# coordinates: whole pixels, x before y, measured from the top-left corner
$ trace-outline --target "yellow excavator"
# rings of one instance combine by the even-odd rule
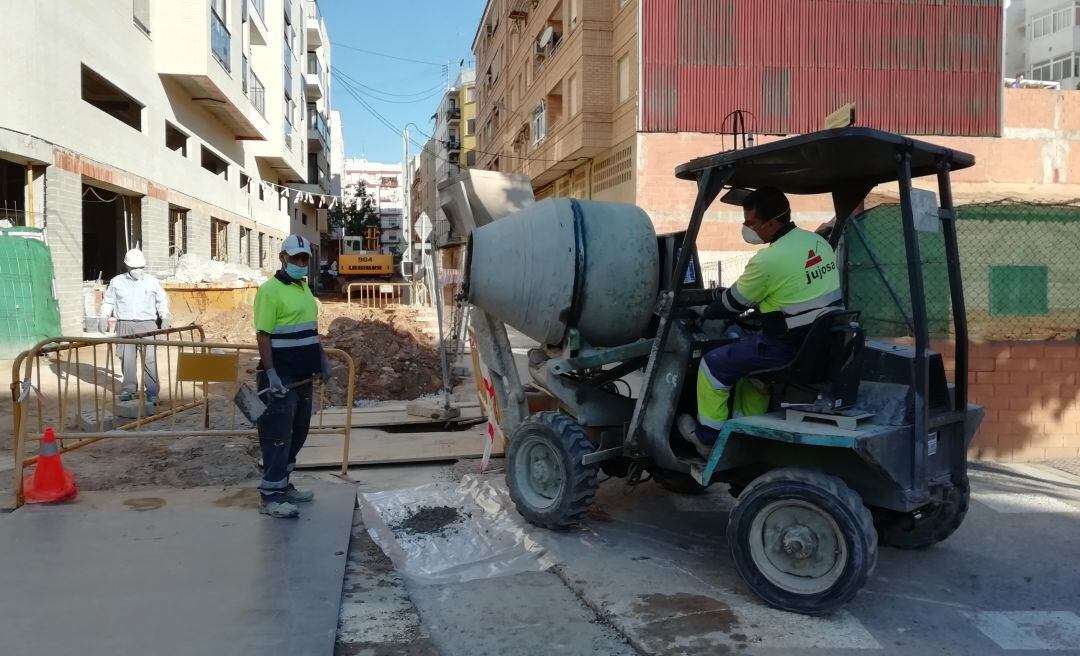
[[[380,232],[378,228],[367,228],[363,236],[345,236],[341,238],[336,275],[341,290],[351,282],[361,282],[367,279],[389,280],[395,275],[394,255],[380,252]]]

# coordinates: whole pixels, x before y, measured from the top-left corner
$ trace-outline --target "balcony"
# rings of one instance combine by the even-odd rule
[[[305,71],[305,91],[308,98],[312,100],[317,100],[323,97],[327,88],[326,72],[319,59],[316,53],[307,53],[307,65]]]
[[[157,72],[161,78],[178,86],[193,102],[206,110],[238,140],[266,140],[270,134],[267,120],[256,107],[261,82],[253,83],[243,65],[243,57],[234,62],[233,36],[229,29],[229,15],[220,15],[210,3],[187,3],[169,2],[158,5],[160,17],[155,19],[160,25],[204,25],[202,30],[159,29],[155,32],[153,42]],[[238,30],[238,44],[244,33]],[[241,12],[236,12],[238,22]]]
[[[247,14],[250,27],[250,41],[251,45],[263,46],[268,44],[269,32],[266,26],[266,17],[265,0],[246,0],[249,7]]]
[[[458,139],[454,138],[450,138],[447,143],[447,150],[450,152],[457,152],[461,150],[461,143]]]
[[[307,0],[306,4],[305,19],[305,25],[307,33],[307,42],[309,47],[316,48],[324,44],[323,34],[325,33],[325,28],[317,0]]]
[[[317,150],[328,147],[330,143],[329,129],[326,120],[323,116],[317,109],[315,105],[309,103],[308,108],[308,133],[309,147]]]
[[[247,57],[243,57],[243,90],[251,102],[253,107],[265,118],[265,87],[261,80],[250,67]]]
[[[215,10],[211,10],[211,51],[214,57],[222,66],[227,72],[231,72],[231,35],[224,22],[217,14]]]
[[[460,121],[461,117],[461,109],[456,107],[452,107],[446,111],[446,117],[447,121],[451,122],[455,122]]]

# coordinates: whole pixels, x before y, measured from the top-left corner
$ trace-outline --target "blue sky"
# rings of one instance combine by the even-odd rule
[[[400,162],[402,154],[402,139],[353,97],[354,92],[398,130],[413,121],[425,134],[432,134],[431,116],[435,111],[446,81],[442,66],[449,62],[450,84],[456,79],[461,59],[470,66],[472,41],[486,0],[318,0],[332,43],[332,66],[344,75],[335,75],[332,84],[332,107],[342,113],[346,157],[366,156],[371,161]],[[427,139],[411,128],[414,140],[422,145]],[[410,144],[410,156],[419,151],[417,144]],[[407,61],[376,55],[371,52],[416,61]]]

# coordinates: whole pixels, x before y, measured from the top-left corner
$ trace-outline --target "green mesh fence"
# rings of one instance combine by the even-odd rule
[[[958,209],[958,235],[970,337],[975,340],[1052,340],[1075,339],[1080,325],[1080,207],[1030,204],[966,205]],[[852,220],[846,233],[844,258],[849,307],[860,310],[867,334],[876,337],[913,336],[908,324],[911,314],[907,266],[899,206],[878,206]],[[940,232],[919,232],[929,329],[933,338],[951,337],[950,300],[943,237]]]
[[[60,335],[60,320],[58,306],[52,290],[53,278],[53,266],[48,245],[36,238],[42,231],[29,228],[0,229],[0,358],[11,358],[43,338]]]

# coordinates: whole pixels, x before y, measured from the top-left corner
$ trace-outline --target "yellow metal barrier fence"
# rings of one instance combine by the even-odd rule
[[[241,373],[259,352],[256,344],[206,343],[202,327],[191,325],[121,338],[58,337],[46,339],[19,355],[12,365],[11,391],[13,402],[14,495],[17,507],[23,503],[24,470],[37,461],[37,455],[26,457],[27,441],[40,441],[45,428],[52,427],[64,453],[108,438],[247,437],[257,436],[257,430],[245,420],[231,400],[243,379]],[[133,403],[119,400],[120,377],[117,371],[117,347],[126,345],[156,351],[159,386],[157,404],[150,406],[142,385]],[[341,435],[343,439],[342,476],[347,474],[356,363],[344,350],[324,349],[329,359],[342,361],[348,369],[345,404],[345,428],[324,428],[325,389],[319,385],[318,405],[319,423],[309,431],[316,435]],[[211,414],[211,398],[223,399],[229,409],[230,419]],[[122,404],[128,408],[135,405],[134,416],[123,418],[117,408]],[[146,427],[169,419],[168,430],[151,430]],[[201,407],[204,411],[196,416],[188,412]],[[178,424],[198,423],[197,428]],[[142,361],[137,372],[143,377]]]
[[[354,282],[346,285],[347,303],[350,307],[353,303],[353,290],[357,290],[357,303],[361,308],[382,309],[396,307],[404,307],[417,304],[418,285],[414,282],[398,283]]]

